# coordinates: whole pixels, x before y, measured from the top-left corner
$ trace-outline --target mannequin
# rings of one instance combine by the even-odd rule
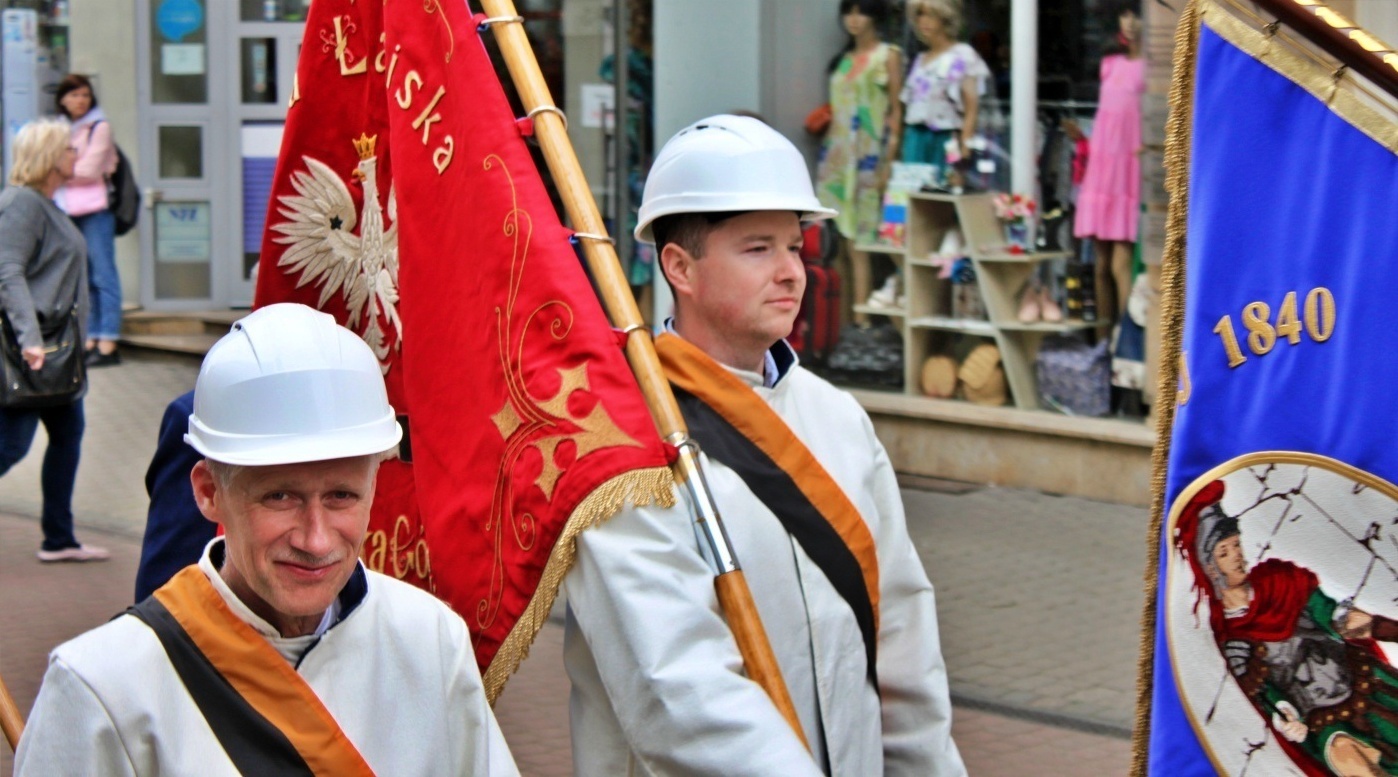
[[[892,97],[901,89],[903,65],[901,49],[880,39],[879,28],[888,14],[887,0],[841,0],[839,11],[842,23],[849,37],[846,47],[830,63],[829,93],[832,119],[822,145],[817,174],[817,193],[822,204],[840,211],[834,223],[844,241],[850,269],[853,301],[862,302],[869,297],[871,280],[867,254],[855,250],[855,244],[875,241],[880,221],[881,192],[887,180],[889,163],[898,156],[902,130],[901,103]],[[856,313],[854,321],[867,325],[867,316]]]
[[[962,21],[959,0],[910,0],[906,9],[917,38],[928,48],[914,59],[900,97],[904,107],[905,126],[902,161],[932,164],[938,169],[938,180],[950,186],[960,185],[954,164],[967,156],[976,130],[980,98],[991,74],[987,65],[971,46],[957,41]]]
[[[1133,250],[1137,237],[1141,185],[1140,154],[1143,149],[1141,137],[1141,101],[1145,88],[1144,62],[1141,49],[1141,18],[1133,3],[1123,4],[1118,15],[1118,47],[1104,56],[1101,65],[1101,93],[1089,145],[1087,166],[1077,202],[1074,236],[1097,241],[1095,280],[1098,317],[1111,323],[1119,320],[1130,293]]]

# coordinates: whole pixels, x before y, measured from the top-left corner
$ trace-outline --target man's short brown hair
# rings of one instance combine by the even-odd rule
[[[686,213],[663,216],[655,220],[652,225],[657,255],[670,243],[676,244],[696,259],[702,258],[707,237],[721,222],[742,214],[744,212],[716,212],[712,213]]]
[[[672,243],[677,245],[696,260],[702,258],[708,235],[725,220],[745,213],[734,211],[732,212],[692,213],[674,214],[657,218],[652,224],[652,232],[655,239],[655,261],[659,264],[661,255],[665,246]],[[659,270],[673,296],[675,290],[661,263]]]

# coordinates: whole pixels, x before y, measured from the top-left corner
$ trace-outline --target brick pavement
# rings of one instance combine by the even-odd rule
[[[1124,774],[1130,745],[1122,736],[1130,719],[1145,511],[1022,491],[987,488],[960,494],[905,490],[911,533],[938,591],[943,640],[957,703],[954,732],[974,776]],[[133,356],[120,369],[95,371],[88,403],[88,429],[75,506],[82,539],[111,547],[115,559],[105,564],[44,566],[32,557],[39,539],[37,485],[41,433],[30,456],[0,482],[0,668],[22,710],[30,708],[50,647],[102,622],[129,604],[146,503],[141,481],[165,402],[191,386],[198,367],[193,359]],[[572,773],[567,728],[567,682],[561,666],[561,628],[550,624],[502,698],[496,710],[525,775],[566,775]],[[0,774],[11,773],[11,753],[0,744]]]
[[[911,535],[937,591],[939,616],[953,694],[961,698],[1057,715],[1127,732],[1134,717],[1134,693],[1147,514],[1143,509],[1011,489],[988,488],[961,495],[904,490]]]

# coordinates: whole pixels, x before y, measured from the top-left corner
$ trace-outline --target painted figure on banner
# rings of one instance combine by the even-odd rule
[[[1398,546],[1388,533],[1398,512],[1398,488],[1334,460],[1302,454],[1256,454],[1220,476],[1216,470],[1186,489],[1177,504],[1173,535],[1176,549],[1168,594],[1169,634],[1180,661],[1201,670],[1177,674],[1183,699],[1196,730],[1211,749],[1216,766],[1233,774],[1255,769],[1267,774],[1348,775],[1398,774],[1398,675],[1382,643],[1398,640]]]

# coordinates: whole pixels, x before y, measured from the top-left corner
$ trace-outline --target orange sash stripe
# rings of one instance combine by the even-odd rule
[[[184,569],[153,594],[183,628],[202,653],[243,698],[286,737],[315,774],[354,777],[373,777],[374,773],[310,686],[261,634],[234,614],[197,564]]]
[[[697,347],[680,337],[663,332],[654,341],[664,372],[671,383],[701,400],[747,438],[792,478],[798,488],[834,528],[855,557],[860,567],[873,611],[875,631],[879,628],[879,572],[874,540],[865,520],[838,484],[780,416],[749,386]]]

